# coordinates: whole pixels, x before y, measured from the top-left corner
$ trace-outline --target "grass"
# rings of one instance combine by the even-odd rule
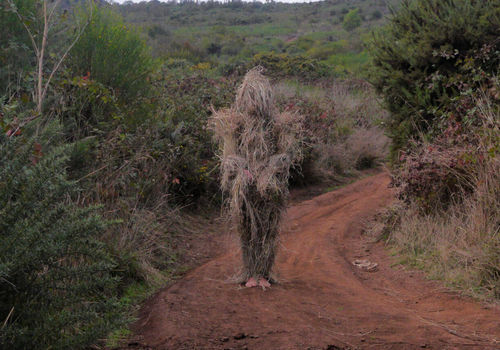
[[[392,210],[392,219],[388,220],[395,229],[389,230],[389,238],[394,244],[394,249],[405,264],[425,271],[430,278],[444,281],[447,285],[477,298],[490,300],[500,298],[500,231],[499,227],[500,217],[500,160],[498,152],[498,140],[500,140],[500,124],[496,114],[485,101],[477,101],[476,105],[483,118],[483,124],[470,128],[469,135],[473,139],[474,153],[459,158],[470,160],[463,169],[446,167],[449,176],[457,176],[463,187],[457,189],[448,204],[441,200],[432,202],[433,207],[426,210],[418,200],[409,201],[409,204],[397,203],[398,208]],[[468,154],[464,151],[457,152],[456,148],[467,147],[465,143],[440,149],[441,154],[433,157],[433,153],[426,152],[426,159],[437,167],[446,166],[445,160],[454,154]],[[423,143],[420,147],[424,149],[441,147],[437,144]]]
[[[315,159],[313,173],[321,178],[327,179],[354,173],[363,168],[373,167],[380,161],[384,160],[388,153],[389,140],[384,134],[384,129],[380,127],[380,121],[385,120],[387,114],[379,105],[373,91],[366,85],[357,86],[355,81],[348,81],[335,80],[327,86],[308,86],[292,81],[285,81],[276,84],[275,89],[279,98],[285,101],[296,101],[296,105],[300,106],[300,112],[307,116],[305,122],[316,141],[311,146],[311,156]]]
[[[156,291],[154,287],[145,283],[135,283],[128,286],[125,291],[123,296],[120,299],[120,304],[125,310],[129,310],[128,317],[131,323],[136,320],[136,316],[139,309],[139,305]],[[117,329],[108,336],[105,342],[107,348],[114,349],[124,345],[124,344],[130,337],[133,334],[127,326]]]
[[[228,26],[227,28],[237,34],[244,35],[271,37],[281,36],[296,33],[297,29],[292,27],[278,25],[272,24],[264,24],[262,25],[236,26]]]

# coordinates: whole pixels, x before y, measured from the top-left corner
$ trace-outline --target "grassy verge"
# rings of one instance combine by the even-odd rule
[[[476,298],[492,300],[500,298],[500,160],[498,156],[500,129],[497,113],[492,110],[488,101],[475,101],[481,123],[471,126],[467,133],[468,143],[456,143],[447,138],[445,148],[439,139],[432,142],[423,142],[416,147],[412,153],[407,153],[405,162],[402,168],[395,172],[395,182],[398,187],[400,200],[384,214],[385,226],[378,226],[379,235],[393,243],[393,248],[402,263],[425,271],[429,277],[443,281],[452,289],[459,290]]]

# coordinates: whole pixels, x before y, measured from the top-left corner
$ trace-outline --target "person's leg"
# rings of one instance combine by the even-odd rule
[[[271,287],[270,281],[270,277],[272,269],[274,265],[277,251],[277,247],[276,247],[278,231],[276,228],[266,227],[266,233],[261,235],[258,243],[258,247],[256,250],[258,264],[257,271],[259,286],[266,288]]]

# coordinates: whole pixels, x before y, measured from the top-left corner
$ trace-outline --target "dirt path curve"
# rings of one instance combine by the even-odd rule
[[[283,236],[283,246],[276,267],[282,282],[265,291],[260,288],[246,289],[228,282],[229,277],[235,274],[239,258],[234,247],[231,252],[196,269],[146,303],[142,310],[141,317],[134,327],[136,338],[128,348],[147,349],[384,349],[500,349],[500,310],[494,306],[478,303],[449,291],[440,284],[424,279],[419,273],[408,271],[394,264],[381,243],[374,245],[368,244],[361,235],[364,225],[378,210],[392,202],[388,174],[382,173],[362,180],[334,192],[327,193],[289,208],[289,229]],[[371,272],[363,270],[352,263],[356,259],[379,263],[378,268]]]

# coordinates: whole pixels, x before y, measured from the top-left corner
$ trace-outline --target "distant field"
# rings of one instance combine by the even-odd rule
[[[115,10],[123,15],[126,21],[143,28],[148,43],[153,49],[154,55],[161,58],[180,59],[192,64],[206,62],[214,66],[229,62],[250,60],[254,55],[264,52],[286,53],[293,56],[299,55],[318,60],[332,67],[336,75],[362,74],[363,68],[370,60],[364,49],[370,31],[384,24],[390,7],[398,4],[400,0],[373,0],[361,1],[334,0],[309,3],[288,3],[233,2],[225,4],[215,2],[203,2],[199,4],[188,2],[180,4],[156,2],[122,5],[114,5]],[[344,24],[346,16],[356,17],[353,29]]]

